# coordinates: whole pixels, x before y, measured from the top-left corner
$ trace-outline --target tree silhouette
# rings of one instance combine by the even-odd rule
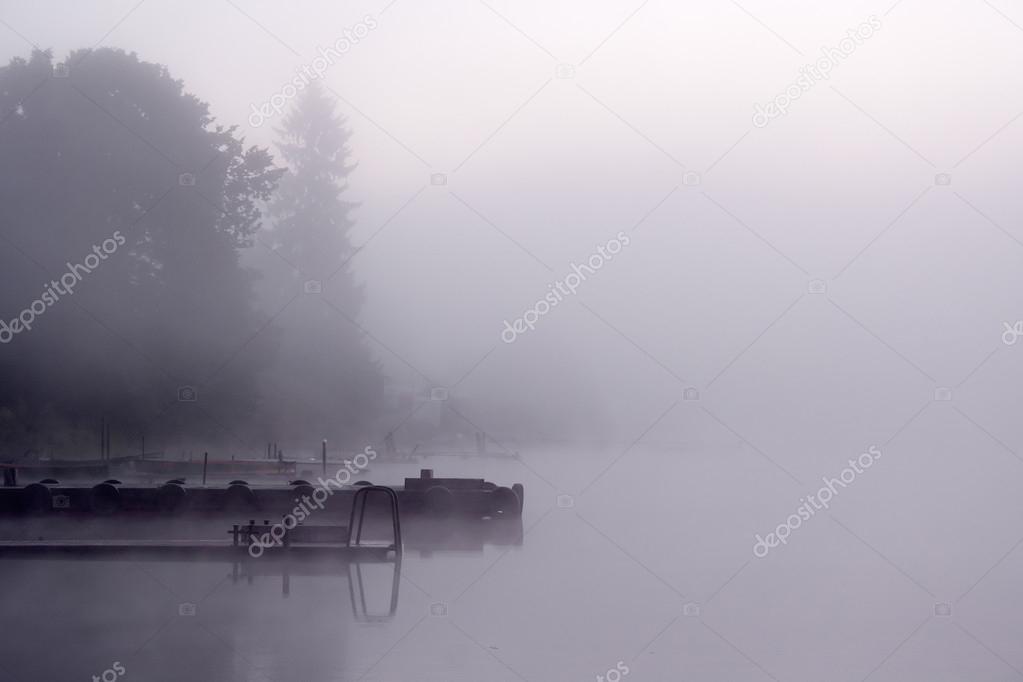
[[[365,341],[357,321],[365,297],[361,286],[357,285],[348,263],[355,251],[349,237],[356,205],[344,198],[349,176],[355,169],[348,143],[350,136],[343,117],[336,113],[333,100],[315,83],[303,91],[277,131],[279,152],[288,167],[268,210],[272,226],[267,235],[268,245],[276,254],[263,258],[264,288],[296,290],[300,297],[281,318],[282,338],[269,394],[279,397],[275,421],[282,432],[296,438],[301,437],[312,444],[322,435],[351,446],[364,446],[381,405],[384,378]],[[274,269],[269,261],[283,261],[287,267]]]
[[[33,329],[22,331],[0,347],[0,435],[24,448],[61,445],[54,433],[91,443],[101,412],[122,432],[185,433],[196,439],[224,439],[240,420],[248,420],[259,406],[255,372],[268,361],[264,344],[248,342],[263,324],[252,305],[251,277],[239,265],[239,249],[251,245],[259,217],[259,202],[268,199],[280,174],[266,149],[245,148],[234,127],[217,126],[205,105],[162,67],[116,49],[74,50],[63,64],[54,65],[51,53],[35,51],[28,60],[17,58],[0,70],[0,238],[0,268],[4,273],[0,296],[0,319],[11,321],[52,282],[117,232],[125,244],[34,320]],[[198,387],[197,402],[177,401],[181,386]]]

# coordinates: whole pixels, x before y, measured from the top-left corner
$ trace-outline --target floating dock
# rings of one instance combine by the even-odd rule
[[[5,476],[5,486],[0,488],[0,515],[33,514],[69,514],[111,516],[126,514],[176,514],[231,515],[257,514],[310,516],[323,510],[344,514],[349,510],[361,489],[375,487],[368,481],[358,481],[351,485],[342,485],[337,478],[297,479],[285,484],[251,484],[238,478],[223,485],[189,485],[184,478],[171,479],[160,485],[127,484],[117,479],[107,479],[95,484],[63,484],[53,477],[19,486],[12,476]],[[525,491],[521,484],[505,487],[482,479],[468,478],[435,478],[431,469],[423,469],[418,478],[405,478],[403,486],[391,488],[403,514],[420,514],[436,517],[457,516],[467,518],[521,518]]]

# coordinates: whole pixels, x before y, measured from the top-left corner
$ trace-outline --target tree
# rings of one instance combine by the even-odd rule
[[[351,161],[350,134],[330,98],[315,83],[303,91],[278,130],[278,149],[288,168],[268,209],[272,227],[266,236],[276,264],[263,261],[263,271],[270,289],[289,288],[299,296],[281,317],[282,339],[269,393],[279,397],[277,423],[293,437],[301,437],[312,443],[313,437],[327,436],[344,444],[358,445],[368,438],[383,397],[383,373],[374,359],[356,322],[365,296],[347,264],[354,253],[349,234],[354,224],[352,212],[357,205],[343,198],[356,165]],[[282,262],[285,275],[275,278],[273,265],[280,271]]]
[[[250,246],[259,221],[259,202],[268,199],[279,176],[268,151],[244,145],[235,128],[217,125],[205,105],[160,65],[143,62],[136,55],[106,48],[71,52],[64,64],[54,65],[51,52],[35,51],[28,60],[16,58],[0,71],[0,239],[5,245],[1,253],[0,319],[10,323],[52,283],[103,243],[118,245],[92,272],[83,271],[72,293],[56,296],[24,331],[0,339],[0,429],[27,447],[38,447],[44,422],[53,447],[53,433],[78,434],[90,444],[102,412],[118,430],[183,436],[208,442],[238,434],[260,406],[255,372],[268,361],[264,341],[251,342],[263,324],[252,304],[252,279],[239,265],[239,249]],[[184,386],[198,389],[196,402],[191,397]]]

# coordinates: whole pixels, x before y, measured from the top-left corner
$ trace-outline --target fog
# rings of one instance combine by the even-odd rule
[[[824,653],[836,660],[837,678],[1004,679],[1023,674],[1023,650],[1008,637],[1019,619],[996,605],[1023,599],[1010,580],[943,636],[955,640],[902,660],[896,654],[922,617],[940,625],[943,609],[1019,559],[1023,430],[1020,425],[1023,256],[1018,160],[1023,144],[1023,8],[1006,0],[890,1],[860,3],[470,0],[276,3],[263,0],[77,2],[0,0],[0,318],[10,324],[57,278],[118,230],[125,236],[101,267],[0,346],[0,460],[97,458],[101,421],[112,425],[113,455],[264,457],[270,442],[296,457],[340,456],[372,446],[392,454],[475,452],[516,460],[443,461],[461,475],[527,482],[525,526],[573,506],[585,531],[690,601],[729,607],[699,632],[751,665],[742,679],[825,679]],[[614,636],[580,618],[569,622],[600,644],[530,658],[529,612],[505,629],[476,610],[465,622],[516,641],[513,655],[486,648],[522,680],[602,673],[641,643],[606,650]],[[750,545],[868,448],[879,448],[878,468],[842,495],[841,511],[773,552],[803,553],[750,579]],[[860,588],[878,600],[814,604],[795,574],[811,586],[869,563],[890,582]],[[632,669],[635,679],[659,679],[683,669],[701,679],[740,679],[713,661]],[[541,582],[547,557],[575,544],[527,534],[523,569]],[[640,600],[608,601],[654,635],[671,617]],[[870,623],[888,599],[918,614],[890,631]],[[855,624],[823,636],[817,609],[855,610]],[[747,608],[795,624],[785,637],[750,625]],[[551,559],[550,573],[571,581],[577,567]],[[309,670],[310,679],[348,679],[330,666]],[[379,679],[413,679],[405,667]],[[577,615],[583,595],[562,605]]]

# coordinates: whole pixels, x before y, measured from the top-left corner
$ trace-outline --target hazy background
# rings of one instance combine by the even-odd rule
[[[355,170],[346,197],[356,202],[352,267],[367,296],[359,321],[397,391],[456,385],[466,432],[485,429],[508,439],[635,439],[690,386],[700,389],[704,405],[759,447],[802,464],[887,437],[933,397],[934,388],[967,382],[956,396],[975,403],[976,419],[1012,447],[1023,436],[1006,406],[1016,397],[1016,356],[1000,340],[1003,324],[1023,316],[1020,306],[1019,192],[1013,191],[1023,97],[1017,65],[1021,34],[1010,5],[980,2],[863,4],[807,8],[796,3],[535,3],[293,3],[169,3],[153,0],[140,3],[2,3],[0,59],[27,55],[33,44],[55,50],[55,62],[78,46],[117,46],[164,65],[224,123],[273,153],[275,117],[253,129],[248,117],[324,47],[371,14],[377,23],[323,78],[349,122]],[[513,345],[500,342],[504,319],[515,319],[618,230],[632,231],[633,244]],[[750,125],[754,104],[770,100],[798,77],[800,68],[874,14],[882,29],[764,129]],[[659,425],[668,440],[693,439],[722,427],[702,411],[674,412]],[[262,314],[282,325],[303,323],[271,300]],[[810,279],[825,281],[827,296],[807,294]],[[555,78],[560,63],[574,65],[575,78]],[[699,174],[699,185],[681,183],[687,170]],[[447,174],[446,186],[430,185],[432,173]],[[951,186],[935,185],[938,173],[951,174]]]

